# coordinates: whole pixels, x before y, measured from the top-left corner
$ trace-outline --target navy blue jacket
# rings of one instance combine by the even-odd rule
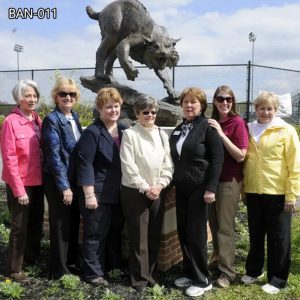
[[[68,178],[70,170],[70,165],[69,161],[74,149],[76,145],[76,142],[70,121],[68,121],[64,114],[60,111],[58,107],[55,107],[54,111],[46,116],[42,124],[42,147],[44,156],[43,161],[43,171],[53,176],[58,189],[62,191],[71,187]],[[71,112],[80,132],[82,131],[78,116],[76,112]]]
[[[118,203],[120,196],[121,174],[121,165],[118,146],[115,143],[112,137],[101,120],[98,117],[83,133],[78,143],[78,147],[76,153],[76,168],[77,184],[80,186],[94,186],[95,193],[99,194],[100,202],[107,203]],[[120,140],[121,140],[123,132],[127,127],[121,124],[118,124],[118,131]]]

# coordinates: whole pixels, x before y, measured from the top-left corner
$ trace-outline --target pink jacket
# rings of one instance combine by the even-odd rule
[[[24,186],[37,186],[42,184],[41,155],[40,140],[40,136],[37,136],[34,130],[34,123],[39,127],[39,134],[41,129],[41,120],[37,113],[33,112],[34,121],[29,121],[16,106],[12,111],[5,119],[1,128],[1,146],[3,166],[2,178],[9,186],[12,190],[15,197],[20,197],[26,193]]]

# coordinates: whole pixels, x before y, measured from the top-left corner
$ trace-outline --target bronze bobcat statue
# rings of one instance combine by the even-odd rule
[[[156,24],[142,3],[137,0],[119,0],[113,2],[108,5],[100,12],[96,12],[89,6],[85,7],[89,17],[99,22],[102,38],[101,43],[96,53],[96,61],[95,76],[102,80],[106,80],[110,82],[115,81],[113,77],[113,65],[117,57],[126,75],[128,80],[134,80],[138,75],[138,70],[135,69],[129,57],[154,70],[157,75],[162,81],[166,90],[171,98],[175,98],[177,96],[173,88],[167,72],[164,68],[176,66],[180,57],[174,47],[180,39],[174,39],[170,38],[165,27]]]

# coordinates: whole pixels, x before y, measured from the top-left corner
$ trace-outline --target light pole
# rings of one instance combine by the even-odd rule
[[[19,53],[22,52],[23,52],[23,46],[18,44],[15,44],[14,49],[15,52],[16,50],[17,54],[17,65],[18,77],[18,81],[19,79]]]
[[[251,68],[251,100],[253,103],[253,84],[254,80],[253,75],[254,67],[253,69],[254,59],[254,44],[256,40],[256,35],[252,32],[250,32],[249,35],[249,41],[252,42],[252,51]],[[252,111],[252,105],[251,107],[251,113]]]

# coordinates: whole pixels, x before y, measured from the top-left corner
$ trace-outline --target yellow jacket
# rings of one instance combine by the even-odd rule
[[[298,136],[294,127],[288,124],[278,117],[278,122],[265,130],[257,144],[251,134],[251,129],[257,125],[256,121],[248,124],[250,134],[249,147],[245,158],[244,169],[243,192],[248,193],[279,195],[285,195],[285,202],[295,202],[300,193],[300,145]]]

